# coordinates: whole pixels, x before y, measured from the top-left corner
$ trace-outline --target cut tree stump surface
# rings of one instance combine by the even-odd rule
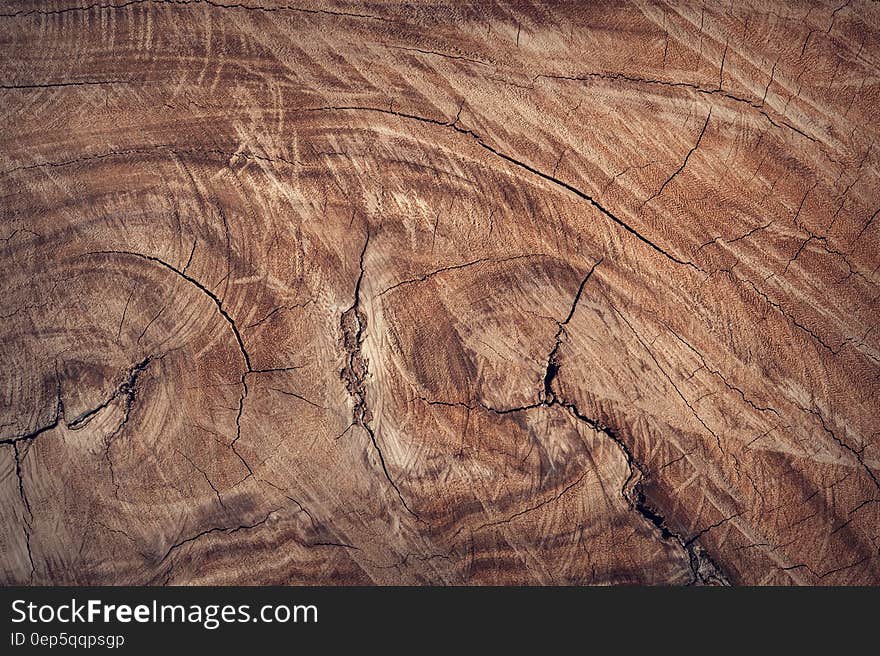
[[[435,3],[219,1],[24,2],[0,1],[0,267],[0,392],[0,581],[9,584],[880,584],[880,254],[880,6],[874,3]]]

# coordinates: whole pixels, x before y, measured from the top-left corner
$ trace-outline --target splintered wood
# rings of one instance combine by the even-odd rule
[[[218,1],[32,2],[0,1],[0,266],[0,392],[0,581],[9,584],[880,584],[880,312],[880,146],[880,6],[874,3],[434,3]]]

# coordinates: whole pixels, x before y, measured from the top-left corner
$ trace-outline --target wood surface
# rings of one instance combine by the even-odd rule
[[[880,305],[880,145],[880,4],[860,0],[829,3],[367,2],[165,0],[0,2],[0,317],[0,581],[9,584],[880,584]]]

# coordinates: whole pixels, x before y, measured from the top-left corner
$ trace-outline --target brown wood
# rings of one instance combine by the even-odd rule
[[[0,1],[0,189],[2,222],[0,532],[3,583],[127,583],[582,584],[589,583],[880,584],[880,334],[878,327],[880,8],[876,3],[436,3],[155,1],[27,2]]]

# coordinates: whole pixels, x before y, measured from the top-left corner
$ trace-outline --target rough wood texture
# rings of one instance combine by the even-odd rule
[[[9,583],[205,583],[506,584],[591,583],[880,584],[880,336],[878,322],[880,7],[873,3],[520,3],[227,3],[223,0],[35,3],[0,1],[2,284],[0,446],[2,581]]]

